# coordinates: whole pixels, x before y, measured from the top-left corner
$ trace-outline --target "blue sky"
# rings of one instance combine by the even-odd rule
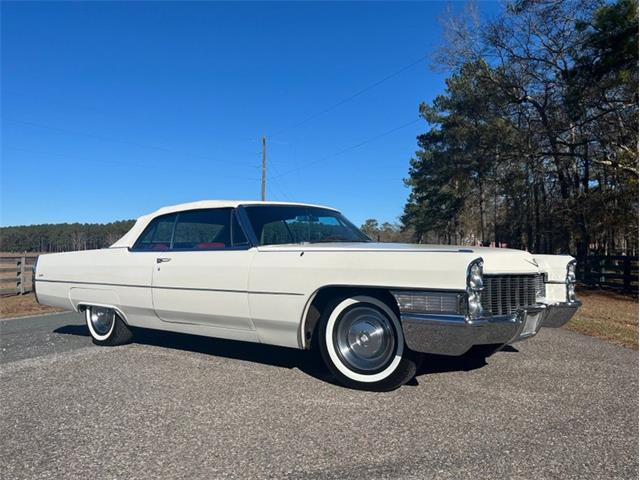
[[[371,217],[395,222],[409,193],[402,181],[416,147],[416,136],[428,127],[418,120],[418,105],[444,91],[444,75],[429,69],[427,57],[442,41],[438,19],[448,5],[440,2],[384,3],[100,3],[2,3],[2,106],[1,225],[68,222],[102,222],[136,217],[165,205],[204,199],[258,199],[260,194],[260,136],[268,136],[268,172],[267,199],[312,202],[336,206],[357,224]],[[320,113],[413,63],[402,72],[326,112]],[[481,11],[497,11],[497,3],[482,3]]]

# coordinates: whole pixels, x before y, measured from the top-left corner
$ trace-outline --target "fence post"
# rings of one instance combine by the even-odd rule
[[[624,280],[623,278],[624,286],[624,291],[627,292],[631,291],[631,258],[628,256],[626,256],[623,261],[623,268]]]
[[[25,269],[26,257],[24,254],[18,261],[18,268],[19,266],[18,275],[18,283],[17,287],[19,295],[23,295],[25,292],[24,281],[25,283]]]

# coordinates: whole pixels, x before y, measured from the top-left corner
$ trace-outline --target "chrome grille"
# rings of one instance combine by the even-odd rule
[[[542,275],[536,274],[534,275],[485,275],[483,279],[484,281],[484,288],[482,292],[481,299],[482,305],[484,310],[492,314],[497,315],[510,314],[523,307],[532,306],[536,304],[536,297],[544,297],[544,280]]]

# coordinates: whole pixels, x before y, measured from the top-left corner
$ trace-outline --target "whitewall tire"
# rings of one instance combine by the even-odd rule
[[[114,309],[105,307],[93,306],[88,306],[85,310],[85,317],[88,329],[95,344],[107,346],[113,346],[125,344],[130,342],[133,336],[131,331],[118,313]]]
[[[379,391],[393,390],[406,382],[415,376],[420,357],[406,348],[401,325],[397,315],[386,303],[377,298],[365,295],[358,295],[345,298],[337,299],[331,303],[323,314],[318,333],[320,350],[324,361],[331,372],[342,384],[354,388]]]

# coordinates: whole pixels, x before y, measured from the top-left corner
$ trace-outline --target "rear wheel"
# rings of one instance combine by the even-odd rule
[[[406,348],[401,326],[397,316],[387,304],[376,298],[363,295],[339,299],[330,304],[324,313],[319,326],[319,342],[321,354],[326,365],[339,382],[352,388],[380,391],[392,390],[402,385],[415,376],[420,356]]]
[[[133,336],[131,331],[116,311],[110,308],[93,306],[86,308],[85,312],[86,322],[94,343],[98,345],[107,346],[113,346],[125,344],[130,342]]]

